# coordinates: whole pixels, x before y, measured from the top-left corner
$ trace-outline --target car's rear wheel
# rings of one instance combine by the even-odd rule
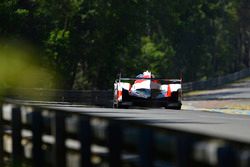
[[[129,107],[129,105],[122,105],[121,102],[118,102],[113,104],[113,108],[115,108],[128,109]]]
[[[180,110],[181,110],[181,105],[178,106],[173,109]]]
[[[181,106],[183,105],[180,104],[176,106],[169,106],[167,103],[165,106],[165,109],[170,109],[181,110]]]
[[[117,104],[113,104],[113,108],[118,108],[118,105]]]

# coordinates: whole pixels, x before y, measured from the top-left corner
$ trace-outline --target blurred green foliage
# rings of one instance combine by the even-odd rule
[[[249,13],[243,11],[249,10],[250,3],[246,0],[184,0],[147,0],[143,1],[133,0],[122,1],[106,0],[66,0],[62,1],[54,0],[1,0],[0,5],[0,33],[3,39],[26,41],[41,51],[41,54],[35,54],[34,58],[39,58],[41,67],[51,69],[52,78],[59,81],[57,87],[67,89],[112,89],[113,82],[117,74],[121,72],[125,76],[132,77],[145,70],[151,70],[157,76],[171,78],[178,78],[180,73],[183,73],[184,81],[193,81],[223,75],[250,66],[249,42]],[[1,57],[2,66],[6,65]],[[27,72],[33,70],[28,68]]]
[[[34,59],[36,51],[31,48],[27,45],[22,44],[20,45],[16,43],[7,43],[5,40],[5,43],[0,43],[0,95],[9,95],[13,91],[18,91],[23,94],[24,89],[39,88],[53,88],[56,82],[53,81],[52,77],[49,70],[41,67],[40,62],[36,59]],[[31,93],[29,94],[25,93],[29,96],[37,96]]]

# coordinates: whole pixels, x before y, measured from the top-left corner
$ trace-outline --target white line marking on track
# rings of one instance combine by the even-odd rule
[[[218,116],[220,117],[216,116],[204,116],[200,115],[199,117],[210,118],[219,119],[232,120],[239,120],[250,121],[250,118],[230,118],[224,117]]]

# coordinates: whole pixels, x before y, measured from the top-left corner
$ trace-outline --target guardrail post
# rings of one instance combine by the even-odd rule
[[[32,122],[31,126],[32,132],[32,145],[33,143],[32,152],[32,166],[37,167],[43,167],[44,165],[44,157],[43,152],[41,147],[42,145],[42,127],[43,121],[41,113],[42,112],[41,109],[35,109],[32,113]]]
[[[190,136],[184,135],[180,135],[178,136],[177,137],[177,166],[180,167],[186,167],[193,166],[193,160],[192,153],[193,145],[194,141],[193,140]]]
[[[217,153],[218,155],[218,167],[233,167],[237,166],[237,155],[236,150],[235,150],[231,147],[227,145],[226,146],[219,148]]]
[[[4,124],[3,126],[3,115],[2,117],[3,113],[3,107],[1,102],[1,98],[0,101],[0,166],[4,166],[3,161],[4,156],[3,143],[3,134],[4,136],[3,128]]]
[[[15,167],[20,167],[22,163],[23,153],[23,151],[21,143],[22,138],[21,133],[21,111],[20,107],[14,107],[12,110],[12,119],[11,123],[12,127],[12,166]]]
[[[122,166],[121,163],[122,145],[122,129],[121,124],[118,123],[118,121],[111,121],[109,122],[108,131],[108,139],[109,157],[109,166],[112,167],[118,167]]]
[[[239,158],[240,158],[240,165],[238,166],[245,167],[249,167],[250,165],[250,150],[246,150],[242,151]]]
[[[91,130],[90,119],[89,117],[85,117],[81,116],[79,122],[78,132],[80,141],[81,143],[81,151],[80,149],[81,157],[81,166],[84,167],[90,167],[92,166],[91,159],[91,141],[92,137]]]
[[[154,139],[153,130],[148,128],[144,128],[139,130],[139,138],[138,142],[140,158],[139,161],[141,167],[152,167],[154,166],[153,162],[154,158]]]
[[[65,114],[61,111],[56,111],[55,113],[54,120],[52,124],[52,131],[53,135],[55,138],[54,150],[55,156],[55,162],[54,166],[57,167],[65,167],[66,165],[66,155],[65,138]]]

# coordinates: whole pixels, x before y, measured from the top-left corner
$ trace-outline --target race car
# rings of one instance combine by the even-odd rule
[[[114,87],[114,97],[113,104],[114,108],[128,108],[131,106],[143,106],[162,107],[180,110],[182,105],[182,94],[181,79],[171,79],[155,78],[153,74],[149,71],[145,71],[134,78],[122,78],[121,75],[115,80]]]

